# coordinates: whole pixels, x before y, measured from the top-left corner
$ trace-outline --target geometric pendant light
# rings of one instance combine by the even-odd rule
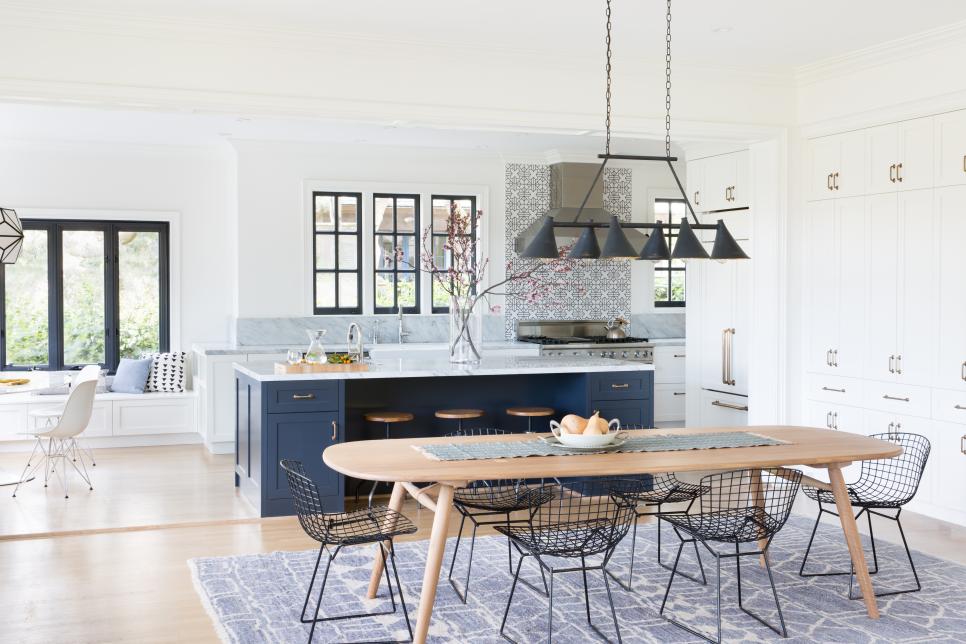
[[[749,259],[748,256],[738,244],[725,225],[723,221],[719,219],[717,223],[717,227],[715,241],[712,250],[711,259],[722,261],[732,259]]]
[[[677,259],[708,259],[709,256],[706,250],[691,228],[686,217],[682,218],[675,245],[670,258]]]
[[[19,218],[13,209],[0,208],[0,263],[5,264],[14,264],[17,260],[22,248],[24,236],[22,225]]]
[[[659,226],[652,232],[644,246],[638,258],[642,260],[659,261],[671,259],[671,252],[668,246],[666,238],[663,231],[663,222],[658,219],[655,223]]]

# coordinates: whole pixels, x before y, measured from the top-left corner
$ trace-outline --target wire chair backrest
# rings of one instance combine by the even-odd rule
[[[719,514],[733,517],[739,532],[750,531],[755,532],[758,538],[768,537],[778,532],[787,521],[800,485],[802,473],[796,470],[785,468],[770,468],[761,470],[747,469],[716,473],[701,478],[701,485],[708,489],[700,498],[701,514]]]
[[[599,478],[565,483],[558,488],[554,497],[537,508],[531,508],[533,517],[530,523],[532,527],[537,528],[562,524],[587,523],[597,523],[600,528],[609,532],[609,538],[616,542],[623,538],[636,516],[636,501],[630,497],[645,490],[645,481],[633,479]]]
[[[284,459],[279,462],[281,467],[285,472],[289,488],[292,493],[294,505],[300,524],[305,532],[310,536],[319,540],[324,540],[327,533],[323,509],[317,486],[306,474],[302,462],[294,460]]]
[[[72,438],[82,433],[88,426],[92,413],[97,382],[89,380],[81,383],[72,388],[62,413],[57,424],[49,433],[52,437],[63,439]]]
[[[905,504],[915,496],[922,478],[931,450],[931,442],[922,435],[905,432],[888,432],[870,435],[870,437],[893,443],[903,448],[903,453],[893,458],[862,462],[861,471],[858,481],[850,487],[856,488],[861,498],[898,505]]]

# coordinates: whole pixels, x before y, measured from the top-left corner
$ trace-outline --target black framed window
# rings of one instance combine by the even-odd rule
[[[654,307],[684,307],[686,303],[686,270],[685,263],[681,260],[662,260],[654,263]],[[654,218],[668,223],[680,221],[686,214],[685,200],[660,198],[654,201]],[[677,237],[676,230],[669,227],[664,230],[669,247],[673,249]]]
[[[374,240],[374,313],[393,313],[401,310],[407,313],[419,313],[420,290],[419,285],[419,242],[418,238],[420,201],[418,194],[380,194],[373,194]]]
[[[435,259],[434,264],[442,270],[449,270],[451,266],[451,253],[445,247],[448,237],[448,225],[451,209],[454,205],[463,213],[469,215],[471,224],[469,237],[474,243],[477,236],[475,212],[477,202],[475,196],[445,195],[432,195],[431,227],[432,247]],[[442,291],[434,276],[432,283],[432,313],[444,313],[449,311],[449,295]],[[475,267],[476,258],[472,258]]]
[[[362,194],[358,193],[326,192],[313,192],[313,248],[314,264],[313,301],[315,314],[345,314],[362,312],[361,256],[362,252],[361,217]]]
[[[114,371],[121,357],[137,358],[144,352],[169,351],[169,228],[166,222],[116,222],[65,220],[23,220],[25,239],[22,253],[16,264],[0,266],[0,362],[4,369],[36,368],[56,370],[97,363]]]

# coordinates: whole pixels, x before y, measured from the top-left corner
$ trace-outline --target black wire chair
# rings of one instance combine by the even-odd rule
[[[481,480],[456,490],[454,496],[454,507],[462,516],[448,574],[448,581],[461,601],[465,604],[468,596],[477,531],[480,525],[510,525],[515,522],[529,521],[536,509],[554,497],[554,487],[547,485],[532,486],[521,480]],[[473,525],[465,579],[462,592],[453,577],[454,570],[467,518]],[[486,428],[465,428],[445,435],[449,437],[501,435],[508,433],[502,429]],[[508,538],[508,569],[513,575],[513,555],[511,543]],[[513,518],[512,514],[524,511],[528,514],[524,517]],[[546,580],[544,579],[544,592],[546,592]],[[488,517],[503,517],[496,520]],[[520,580],[529,585],[528,581]]]
[[[614,571],[608,570],[609,575],[626,590],[633,590],[633,580],[638,519],[645,516],[657,517],[657,555],[659,565],[670,571],[672,567],[662,561],[662,519],[667,513],[662,506],[668,504],[689,503],[685,509],[668,511],[673,513],[690,512],[695,501],[708,490],[700,484],[687,483],[679,480],[674,473],[647,475],[651,487],[637,495],[636,517],[631,530],[631,554],[626,584]],[[694,548],[701,576],[700,582],[697,578],[678,570],[678,574],[705,585],[707,582],[698,548],[695,541]],[[621,427],[628,430],[650,429],[642,425],[630,425]]]
[[[409,634],[408,642],[412,641],[412,630],[395,561],[393,542],[395,536],[415,533],[417,529],[406,517],[384,506],[379,506],[342,513],[324,514],[316,485],[305,473],[302,463],[294,460],[281,460],[280,465],[285,472],[300,524],[306,534],[321,544],[300,616],[301,623],[312,623],[308,641],[311,644],[316,626],[320,622],[394,614],[397,608],[386,558],[391,564]],[[319,618],[319,612],[331,564],[345,546],[378,543],[392,606],[392,610],[372,613],[358,613]],[[317,575],[323,551],[327,554],[328,559],[319,591],[314,618],[308,619],[305,614]],[[334,546],[334,552],[329,552],[329,546]]]
[[[524,558],[532,556],[541,568],[542,573],[549,573],[548,602],[548,641],[552,640],[553,625],[554,575],[581,571],[583,578],[587,622],[596,633],[607,641],[607,637],[591,621],[587,571],[600,570],[604,581],[618,642],[622,641],[606,569],[616,547],[627,534],[634,519],[636,503],[631,498],[643,490],[645,482],[641,480],[609,479],[593,479],[563,484],[551,500],[531,508],[532,518],[524,524],[497,526],[496,530],[508,536],[520,554],[499,634],[511,641],[504,631]],[[553,567],[546,557],[581,560],[579,566]],[[592,565],[587,563],[587,558],[601,556],[600,562]],[[543,501],[534,495],[534,501]]]
[[[886,432],[871,436],[903,447],[903,454],[893,458],[862,462],[860,474],[856,482],[846,485],[852,508],[860,508],[855,520],[866,514],[873,557],[873,568],[869,574],[876,574],[879,569],[872,520],[872,515],[895,521],[897,525],[915,582],[914,588],[876,592],[876,596],[886,596],[921,591],[921,585],[900,520],[901,508],[914,498],[921,481],[931,449],[930,441],[921,435],[902,432]],[[805,573],[806,564],[823,513],[839,516],[837,512],[826,508],[825,504],[835,506],[834,496],[831,491],[803,485],[803,491],[806,496],[818,502],[819,512],[799,572],[802,577],[850,575],[849,599],[859,599],[862,595],[853,595],[854,566],[847,572],[842,571],[813,573]],[[895,510],[895,514],[891,516],[878,510]]]
[[[667,514],[663,519],[672,525],[681,540],[659,613],[670,622],[694,635],[711,642],[719,643],[722,639],[721,603],[721,559],[734,558],[736,562],[739,608],[746,613],[781,636],[788,636],[768,557],[768,549],[774,537],[786,523],[799,487],[802,473],[782,467],[762,470],[742,470],[709,475],[702,478],[700,483],[709,490],[700,497],[700,512],[696,514]],[[716,639],[663,614],[675,576],[680,575],[677,569],[685,543],[699,541],[716,560],[717,580],[716,604],[717,622]],[[760,556],[766,569],[780,622],[779,629],[743,606],[740,559],[749,556]],[[715,550],[709,542],[734,544],[734,552]],[[756,549],[743,551],[740,546],[745,543],[756,543]]]

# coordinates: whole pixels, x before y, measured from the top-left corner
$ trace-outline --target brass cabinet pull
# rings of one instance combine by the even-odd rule
[[[902,355],[897,355],[896,358],[896,373],[898,374],[902,374]]]
[[[890,175],[890,181],[894,183],[896,182],[896,175],[895,177],[896,169],[896,164],[892,164],[889,171]]]
[[[337,438],[338,425],[336,420],[332,420],[331,422],[332,426],[332,431],[331,440],[335,441]]]
[[[966,155],[964,155],[963,158],[963,172],[966,172]]]
[[[308,394],[292,394],[292,400],[311,400],[315,398],[315,396],[312,392]]]
[[[839,181],[838,183],[839,173],[835,171],[833,178],[833,182],[834,190],[838,191],[839,189]]]
[[[727,356],[726,354],[727,338],[728,329],[723,329],[722,333],[721,350],[721,360],[722,374],[721,378],[723,384],[728,384],[727,373]]]
[[[895,373],[895,366],[894,368],[895,357],[894,355],[890,355],[889,360],[889,372],[891,373]]]
[[[954,409],[958,410],[962,410],[966,411],[966,406],[960,405],[961,404],[956,404],[954,407]]]
[[[831,429],[832,427],[832,423],[831,416],[832,418],[832,413],[833,412],[829,411],[826,416],[826,424],[827,428]]]
[[[612,389],[625,389],[629,388],[629,383],[615,384],[611,384]]]
[[[830,191],[834,190],[833,189],[832,180],[834,175],[830,173],[827,177],[827,189]]]
[[[846,390],[843,388],[833,388],[825,386],[823,386],[822,389],[824,391],[840,393],[846,393]]]
[[[838,430],[837,416],[838,416],[837,412],[832,412],[832,423],[831,428],[837,430]]]
[[[694,194],[694,204],[696,205],[700,205],[700,191],[695,191]],[[964,166],[966,166],[966,156],[964,156]],[[963,170],[966,171],[966,169]]]
[[[686,356],[686,354],[673,354],[673,357],[676,358],[685,358]],[[963,364],[966,365],[966,363]]]
[[[734,379],[733,362],[733,341],[736,330],[733,328],[729,329],[728,344],[728,384],[732,386],[736,386],[736,380]]]
[[[966,435],[964,435],[961,439],[961,452],[965,454],[966,454]]]
[[[673,392],[673,396],[682,396],[686,395],[686,392]]]
[[[837,356],[838,350],[833,348],[832,353],[832,365],[830,366],[837,367],[838,367]]]
[[[748,405],[737,405],[720,401],[721,400],[716,400],[711,403],[714,406],[735,410],[740,411],[748,411]]]
[[[900,163],[896,165],[896,177],[898,182],[902,182],[903,180],[902,173],[903,165],[904,164]]]
[[[910,402],[910,398],[908,397],[897,397],[886,394],[887,395],[883,395],[883,399],[904,402]]]
[[[826,353],[826,362],[827,366],[832,366],[831,356],[832,350],[833,349],[828,349]]]
[[[966,380],[966,361],[964,361],[961,366],[961,377],[965,382]]]

